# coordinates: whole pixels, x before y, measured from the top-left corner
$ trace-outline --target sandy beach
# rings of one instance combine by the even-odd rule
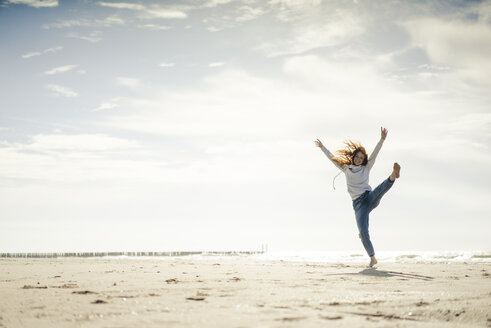
[[[380,263],[376,269],[368,269],[365,263],[317,263],[262,260],[242,256],[236,257],[194,258],[190,257],[158,259],[120,258],[0,259],[0,327],[262,327],[491,327],[491,263]]]

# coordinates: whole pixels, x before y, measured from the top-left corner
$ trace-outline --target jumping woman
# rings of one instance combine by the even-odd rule
[[[377,144],[370,157],[368,157],[366,150],[361,144],[350,141],[345,142],[346,148],[336,151],[340,156],[334,156],[322,143],[318,138],[315,142],[316,146],[321,148],[325,155],[345,174],[346,178],[348,192],[352,199],[360,239],[370,259],[369,267],[373,267],[377,263],[373,246],[369,234],[369,213],[378,206],[382,197],[392,186],[395,180],[399,178],[400,166],[398,163],[394,163],[391,175],[373,190],[369,184],[369,173],[375,162],[376,157],[382,146],[388,132],[386,128],[381,128],[381,139]]]

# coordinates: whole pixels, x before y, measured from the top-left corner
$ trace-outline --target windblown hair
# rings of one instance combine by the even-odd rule
[[[367,165],[368,159],[368,155],[364,147],[359,143],[349,140],[344,142],[346,147],[335,152],[339,155],[335,157],[334,156],[334,160],[343,165],[347,165],[354,164],[354,158],[358,152],[362,152],[365,156],[365,158],[362,164],[363,166]]]

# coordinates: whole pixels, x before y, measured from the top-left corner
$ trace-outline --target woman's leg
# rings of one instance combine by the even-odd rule
[[[369,200],[369,213],[378,206],[382,198],[385,194],[392,186],[395,180],[395,179],[399,178],[400,167],[398,163],[394,163],[394,169],[390,177],[382,182],[381,184],[371,191],[368,198]]]
[[[387,178],[373,190],[370,193],[368,198],[369,206],[369,212],[370,212],[378,206],[382,198],[385,194],[392,186],[395,183],[388,178]]]
[[[355,213],[357,225],[359,233],[359,237],[367,253],[371,258],[375,254],[373,246],[370,239],[369,230],[369,211],[368,204],[369,204],[366,200],[361,203],[355,209]]]

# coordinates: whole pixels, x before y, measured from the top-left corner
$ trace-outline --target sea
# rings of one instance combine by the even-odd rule
[[[326,251],[306,252],[289,252],[263,251],[185,251],[163,252],[81,252],[31,253],[0,253],[0,258],[97,258],[140,259],[157,259],[168,260],[176,258],[208,259],[212,257],[218,259],[227,260],[231,260],[238,257],[243,258],[249,258],[257,260],[274,261],[302,262],[311,263],[347,263],[366,262],[368,259],[367,255],[357,251],[333,252]],[[478,262],[491,262],[491,251],[381,251],[376,254],[377,259],[381,262],[416,263],[455,263]]]
[[[491,262],[491,251],[421,251],[417,252],[413,251],[379,251],[376,255],[379,262],[419,263],[417,262],[434,263],[451,263],[480,262]],[[344,263],[368,262],[368,256],[360,252],[273,252],[254,255],[261,259],[274,260],[309,262]]]

